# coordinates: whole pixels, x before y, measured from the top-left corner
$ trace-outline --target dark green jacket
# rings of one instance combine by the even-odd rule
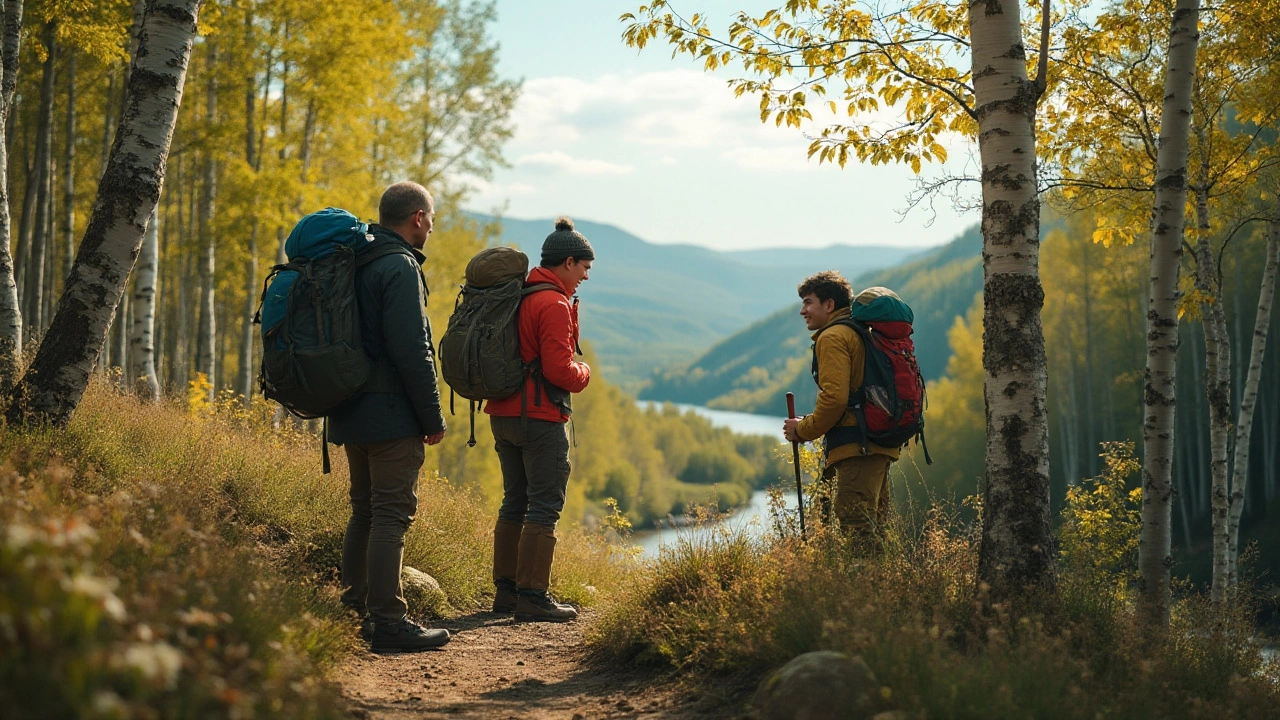
[[[395,388],[395,392],[373,391],[357,395],[329,416],[329,440],[337,444],[364,444],[439,433],[446,428],[441,409],[430,324],[426,314],[426,290],[419,267],[426,258],[397,234],[378,225],[370,225],[376,243],[393,242],[402,244],[412,255],[392,254],[376,259],[359,269],[355,282],[364,351],[376,362],[374,374],[381,386]]]

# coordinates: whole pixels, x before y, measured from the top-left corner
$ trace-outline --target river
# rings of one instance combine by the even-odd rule
[[[776,437],[782,442],[781,429],[784,418],[712,409],[694,405],[674,403],[683,412],[693,412],[710,420],[714,426],[726,428],[741,434],[768,435]],[[748,504],[735,510],[731,516],[723,522],[730,527],[754,534],[762,534],[769,524],[767,491],[759,490],[752,495]],[[673,542],[680,536],[704,537],[712,532],[712,527],[673,527],[667,526],[656,529],[642,529],[634,533],[633,539],[647,557],[655,557],[662,546]],[[636,402],[643,409],[663,406],[662,402],[641,400]],[[785,496],[787,507],[794,511],[796,506],[795,493],[791,492]]]

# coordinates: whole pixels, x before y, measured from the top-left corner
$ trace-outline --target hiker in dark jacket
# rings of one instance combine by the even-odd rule
[[[379,205],[379,224],[369,226],[373,244],[396,243],[408,251],[379,257],[360,268],[355,281],[364,351],[376,362],[365,390],[329,416],[329,440],[344,447],[350,470],[351,515],[344,540],[341,574],[344,604],[367,616],[365,631],[372,620],[371,643],[374,651],[411,651],[441,646],[451,639],[447,630],[424,628],[408,620],[400,583],[404,536],[417,510],[416,482],[424,459],[424,445],[435,445],[445,437],[445,427],[437,385],[432,338],[425,307],[426,293],[420,264],[426,259],[421,253],[433,225],[433,199],[426,189],[416,183],[402,182],[386,188]]]
[[[818,395],[814,412],[802,418],[787,419],[784,424],[784,436],[792,442],[805,442],[824,438],[826,463],[822,478],[834,488],[834,509],[842,530],[868,549],[873,548],[886,520],[891,501],[888,475],[891,464],[899,458],[900,450],[867,443],[867,453],[863,455],[861,442],[835,442],[829,434],[838,427],[857,426],[857,421],[849,403],[851,393],[862,386],[864,378],[865,348],[858,333],[846,325],[836,322],[851,315],[852,290],[847,280],[837,271],[824,271],[805,279],[798,289],[802,302],[800,313],[812,335],[819,379]],[[871,288],[860,294],[857,301],[867,304],[880,292],[889,293],[885,288]]]
[[[504,496],[494,531],[494,577],[496,592],[493,612],[515,612],[517,620],[569,621],[577,617],[577,611],[570,605],[558,603],[547,593],[556,542],[555,527],[564,506],[570,470],[567,424],[572,413],[570,395],[584,390],[590,381],[590,367],[574,359],[580,337],[575,291],[588,277],[594,258],[593,248],[567,218],[560,218],[542,246],[541,265],[530,272],[524,286],[545,285],[549,287],[525,296],[518,314],[519,345],[523,362],[534,365],[521,392],[486,405],[503,476]]]

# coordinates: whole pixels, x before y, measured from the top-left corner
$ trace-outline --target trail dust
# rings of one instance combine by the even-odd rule
[[[449,644],[436,651],[382,655],[360,650],[353,664],[339,669],[338,677],[353,717],[372,720],[399,720],[411,718],[480,718],[548,720],[586,720],[594,718],[674,718],[679,719],[742,718],[742,688],[724,687],[725,696],[685,690],[674,677],[658,675],[642,668],[605,665],[589,658],[582,634],[592,618],[589,612],[572,623],[517,623],[508,615],[479,612],[462,617],[434,622],[431,626],[447,628],[454,636]]]

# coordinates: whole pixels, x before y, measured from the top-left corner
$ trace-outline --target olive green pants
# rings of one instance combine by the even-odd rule
[[[834,510],[843,533],[856,540],[873,545],[883,538],[883,532],[891,507],[892,501],[889,483],[889,469],[893,460],[885,455],[871,454],[843,459],[829,465],[824,470],[823,477],[834,493]]]
[[[405,533],[413,520],[417,509],[416,484],[425,456],[423,441],[419,435],[385,442],[344,445],[350,469],[350,497],[352,512],[344,539],[341,574],[345,590],[342,596],[344,604],[358,610],[366,608],[377,622],[395,622],[405,618],[407,607],[402,595],[400,576]]]

